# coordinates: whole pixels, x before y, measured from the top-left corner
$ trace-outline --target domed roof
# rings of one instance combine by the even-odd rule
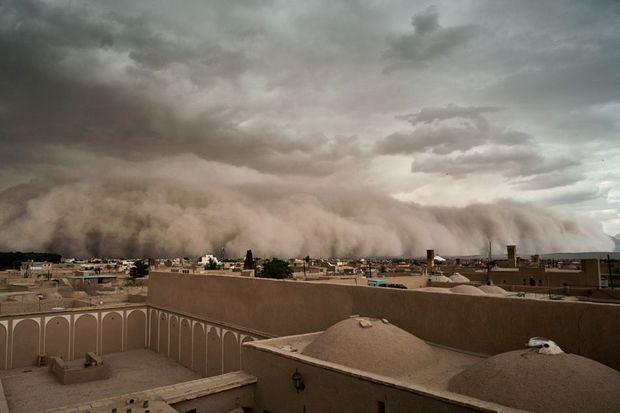
[[[390,377],[399,377],[408,376],[416,371],[433,364],[436,360],[436,355],[430,346],[415,336],[391,324],[385,320],[374,319],[363,317],[353,317],[336,323],[322,333],[303,350],[302,354],[326,361],[339,364],[357,369]]]
[[[478,288],[487,294],[492,294],[503,295],[507,294],[507,291],[500,287],[492,285],[483,285],[479,287]]]
[[[451,279],[443,275],[439,275],[437,276],[433,276],[431,279],[431,281],[436,282],[444,282],[448,283],[452,282]]]
[[[470,282],[470,279],[464,276],[457,272],[450,276],[449,277],[452,282],[459,283],[466,283]]]
[[[486,295],[486,293],[478,288],[474,286],[470,285],[459,285],[450,289],[452,292],[461,294],[474,295]]]
[[[450,391],[515,408],[538,412],[620,412],[620,372],[587,358],[572,354],[563,353],[555,355],[540,354],[536,349],[527,349],[503,353],[489,358],[468,368],[451,379],[448,385]]]

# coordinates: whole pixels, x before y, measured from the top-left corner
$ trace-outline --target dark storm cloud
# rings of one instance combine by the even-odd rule
[[[179,41],[172,41],[152,30],[147,20],[109,14],[93,17],[89,11],[60,8],[31,1],[7,3],[3,8],[3,27],[0,31],[0,53],[8,57],[0,63],[0,74],[2,89],[0,118],[6,137],[0,145],[0,151],[7,153],[17,144],[37,147],[55,145],[92,150],[98,153],[136,160],[186,153],[192,153],[203,158],[275,173],[312,174],[330,174],[337,166],[328,161],[346,160],[357,153],[353,138],[329,140],[323,135],[287,136],[275,128],[255,127],[248,131],[237,126],[247,118],[224,108],[200,114],[189,119],[180,119],[173,106],[152,97],[148,92],[158,86],[154,80],[138,88],[125,88],[104,82],[92,83],[81,81],[77,73],[63,71],[63,63],[70,55],[88,49],[116,49],[128,53],[129,58],[143,71],[155,71],[177,62],[187,65],[214,66],[241,61],[238,57],[223,56],[220,48],[213,45],[190,47]],[[21,162],[18,156],[7,157],[7,163]],[[222,72],[230,75],[230,67],[220,67]],[[313,158],[318,159],[310,168],[308,162]],[[92,66],[77,70],[93,70]]]
[[[85,4],[81,7],[43,3],[33,0],[20,1],[10,0],[1,6],[3,50],[18,64],[42,63],[55,64],[60,63],[70,52],[102,49],[126,53],[138,65],[151,70],[161,70],[176,62],[197,71],[202,70],[205,75],[213,74],[230,76],[237,74],[249,64],[241,51],[227,50],[221,46],[204,39],[197,39],[168,31],[158,27],[144,15],[138,17],[126,16],[113,12],[99,13]]]
[[[465,25],[442,28],[438,23],[439,16],[435,7],[431,6],[425,10],[414,14],[411,23],[414,29],[414,33],[388,39],[388,48],[384,53],[383,57],[391,63],[383,70],[388,73],[401,69],[425,67],[429,62],[452,53],[457,49],[464,46],[481,31],[480,27],[475,25]]]
[[[531,141],[531,137],[525,133],[493,126],[482,114],[497,111],[497,108],[483,107],[461,107],[453,104],[445,107],[424,108],[416,113],[398,117],[407,121],[413,126],[413,130],[391,134],[376,144],[377,153],[384,155],[403,154],[410,154],[427,151],[443,155],[458,151],[465,151],[486,144],[494,144],[510,146],[526,145]]]
[[[486,120],[482,115],[485,113],[497,112],[501,108],[493,107],[465,107],[451,104],[443,107],[428,107],[422,108],[419,112],[411,114],[399,116],[398,118],[409,121],[412,125],[419,123],[429,123],[449,119],[458,118],[479,120],[480,121],[486,122]]]
[[[526,2],[526,5],[505,1],[501,2],[488,2],[484,6],[483,17],[493,15],[494,42],[497,49],[486,47],[482,57],[478,56],[477,63],[487,65],[486,69],[501,70],[502,75],[490,81],[488,85],[480,90],[482,99],[489,100],[509,101],[535,112],[543,111],[544,115],[558,109],[561,115],[568,109],[586,108],[590,106],[616,102],[620,99],[620,72],[615,69],[620,63],[620,51],[617,46],[620,41],[620,32],[617,28],[620,17],[620,3],[616,1],[587,2],[573,1]]]
[[[587,189],[581,189],[573,190],[557,195],[547,197],[544,201],[547,205],[552,205],[575,204],[592,201],[607,197],[609,190],[602,190],[599,188],[591,188]]]
[[[511,76],[473,72],[473,91],[465,72],[454,75],[452,59],[477,58],[481,50],[472,47],[472,56],[456,53],[479,33],[478,19],[459,19],[443,28],[434,7],[413,15],[414,33],[392,37],[383,60],[379,58],[391,29],[410,13],[408,4],[376,7],[370,3],[244,3],[188,1],[181,6],[167,2],[45,2],[26,0],[0,2],[0,219],[0,249],[50,249],[78,255],[195,255],[223,247],[240,255],[249,247],[264,255],[412,255],[432,245],[449,253],[475,253],[491,239],[494,243],[519,243],[534,251],[606,249],[609,241],[596,223],[517,202],[501,201],[460,208],[432,207],[397,201],[378,182],[390,175],[372,163],[378,155],[412,155],[414,170],[476,179],[482,174],[501,174],[531,191],[546,184],[558,186],[559,174],[569,170],[579,180],[580,165],[560,154],[546,152],[539,135],[513,122],[510,101],[477,102],[475,98]],[[386,76],[381,72],[387,63],[389,70],[426,67],[434,69]],[[395,121],[395,114],[416,111]]]
[[[580,139],[587,135],[592,141],[595,138],[605,144],[610,140],[615,140],[617,137],[616,133],[617,125],[620,124],[614,115],[616,115],[614,107],[610,107],[609,109],[601,111],[591,109],[572,111],[568,111],[558,116],[554,121],[554,127],[559,128],[566,129],[566,134],[573,139]]]
[[[520,190],[534,190],[569,185],[583,179],[583,174],[576,172],[566,175],[565,170],[572,167],[579,167],[580,163],[576,160],[555,155],[551,156],[542,150],[532,136],[523,132],[497,127],[490,122],[484,114],[499,111],[496,107],[463,107],[452,104],[447,106],[424,108],[415,113],[398,117],[412,124],[413,130],[391,134],[376,144],[377,153],[383,155],[413,155],[412,172],[418,172],[447,175],[462,179],[474,174],[485,173],[494,173],[510,178],[527,178],[526,182],[518,182],[512,186]]]
[[[578,165],[576,161],[565,158],[545,158],[537,152],[528,148],[513,148],[502,146],[490,146],[479,150],[442,157],[436,156],[416,158],[412,163],[412,172],[419,172],[448,174],[458,178],[462,178],[474,173],[491,173],[500,174],[506,177],[527,177],[554,172]]]
[[[579,182],[585,179],[585,175],[579,171],[568,171],[568,168],[558,171],[554,171],[534,176],[527,180],[511,184],[513,187],[520,190],[542,190],[568,186]]]
[[[512,75],[489,87],[485,92],[486,96],[507,98],[521,104],[547,105],[553,103],[571,107],[600,104],[617,101],[620,97],[620,90],[617,86],[620,82],[620,72],[612,69],[620,64],[620,53],[617,47],[618,37],[613,45],[607,46],[609,54],[602,55],[598,52],[594,52],[587,50],[575,51],[569,59],[551,59],[547,57],[539,60],[540,66],[526,69]]]

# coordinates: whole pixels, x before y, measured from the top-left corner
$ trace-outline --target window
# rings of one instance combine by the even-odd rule
[[[385,413],[386,411],[385,406],[385,402],[381,401],[378,401],[378,413]]]

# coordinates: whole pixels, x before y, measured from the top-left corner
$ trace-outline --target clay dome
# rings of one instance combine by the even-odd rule
[[[459,285],[449,289],[454,293],[464,294],[471,295],[486,295],[486,293],[480,289],[474,286],[470,285]]]
[[[431,279],[431,281],[436,282],[443,282],[448,283],[452,282],[451,279],[443,275],[438,275],[440,276],[433,276]]]
[[[620,412],[620,372],[587,358],[572,354],[547,355],[538,353],[538,349],[527,349],[503,353],[489,358],[468,368],[451,379],[448,385],[450,391],[515,408],[537,412]]]
[[[457,272],[458,273],[455,273],[449,277],[452,282],[457,283],[469,283],[470,281],[470,279],[464,276]]]
[[[492,285],[483,285],[479,287],[478,288],[487,294],[490,294],[503,295],[507,294],[507,291],[500,287]]]
[[[430,346],[415,336],[391,324],[386,320],[374,319],[363,317],[353,317],[336,323],[322,333],[303,350],[302,354],[322,360],[373,373],[391,377],[400,377],[409,376],[413,373],[432,364],[436,361],[436,355]]]

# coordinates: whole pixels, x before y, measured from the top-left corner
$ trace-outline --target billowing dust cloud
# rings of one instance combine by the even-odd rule
[[[238,21],[235,13],[208,4],[182,7],[198,24],[177,24],[166,18],[168,6],[156,8],[152,2],[84,2],[19,1],[0,2],[0,122],[0,250],[56,251],[66,256],[195,256],[224,249],[228,256],[241,256],[248,248],[261,256],[421,256],[428,247],[444,255],[475,254],[485,251],[489,241],[502,253],[506,244],[517,244],[521,253],[609,250],[612,244],[599,223],[531,205],[508,201],[457,208],[431,207],[394,200],[389,194],[414,191],[420,178],[453,175],[451,184],[463,189],[478,178],[477,172],[502,176],[507,183],[524,182],[534,190],[578,182],[584,179],[578,161],[548,158],[533,136],[491,122],[486,116],[499,110],[493,107],[449,104],[424,109],[422,100],[410,108],[411,96],[396,98],[404,83],[394,83],[398,77],[381,74],[386,64],[410,64],[402,49],[413,42],[420,51],[429,39],[442,39],[441,55],[450,55],[454,49],[446,40],[476,39],[477,25],[440,29],[433,9],[414,21],[415,34],[398,37],[383,60],[376,60],[386,46],[389,24],[370,36],[358,36],[369,24],[336,25],[325,34],[354,43],[335,49],[318,39],[316,23],[330,19],[310,19],[312,31],[287,23],[291,33],[280,32],[281,24],[269,25],[273,10],[249,7],[242,14],[248,21]],[[410,156],[413,164],[410,178],[395,178],[374,160],[399,157]],[[421,87],[436,87],[421,76],[414,88],[416,96]],[[462,195],[457,193],[436,200],[445,205]],[[359,59],[351,59],[349,51],[363,52]],[[332,29],[345,30],[347,36],[333,35]]]
[[[202,189],[145,181],[122,184],[96,180],[55,186],[47,190],[26,186],[5,191],[0,200],[0,250],[50,250],[73,256],[195,256],[224,249],[229,256],[238,257],[251,248],[257,255],[286,257],[310,255],[314,257],[408,256],[423,255],[425,248],[433,248],[439,253],[449,255],[477,254],[483,252],[491,240],[499,252],[507,244],[518,244],[520,252],[610,250],[610,241],[597,224],[583,218],[559,217],[554,211],[511,201],[472,205],[462,208],[428,207],[402,202],[380,194],[326,188],[304,192],[284,188],[261,186],[243,190],[217,187]]]

